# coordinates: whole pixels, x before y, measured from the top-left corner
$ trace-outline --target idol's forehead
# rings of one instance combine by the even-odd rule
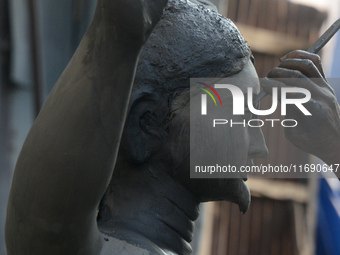
[[[250,59],[241,71],[228,77],[223,78],[219,79],[215,79],[214,84],[231,84],[236,86],[242,90],[245,94],[248,93],[248,88],[252,88],[253,94],[258,94],[260,91],[260,85],[259,78],[253,63]]]

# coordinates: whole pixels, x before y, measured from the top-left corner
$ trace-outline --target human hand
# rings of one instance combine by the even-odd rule
[[[286,119],[294,119],[298,121],[298,125],[293,128],[285,128],[285,134],[287,139],[292,143],[299,148],[320,158],[329,164],[340,163],[338,156],[340,152],[340,108],[334,92],[328,83],[323,72],[321,60],[318,55],[302,51],[293,51],[282,58],[279,66],[270,71],[267,77],[272,82],[266,82],[261,85],[267,93],[271,93],[273,87],[284,87],[288,86],[305,88],[311,92],[311,100],[303,105],[313,116],[305,116],[297,107],[290,105],[287,106],[287,112]],[[301,98],[301,94],[296,93],[289,94],[291,98]]]

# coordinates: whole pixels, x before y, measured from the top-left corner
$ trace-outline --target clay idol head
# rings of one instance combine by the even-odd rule
[[[190,123],[189,94],[190,78],[199,77],[212,77],[221,78],[236,75],[249,75],[253,77],[257,77],[253,64],[250,60],[251,52],[241,34],[231,21],[206,7],[186,0],[171,0],[168,4],[161,20],[154,30],[143,49],[139,62],[130,104],[129,113],[122,139],[119,155],[111,185],[122,185],[120,181],[127,175],[137,174],[143,177],[143,171],[147,176],[152,171],[164,173],[190,191],[200,202],[216,200],[228,200],[239,204],[240,208],[243,212],[247,210],[250,200],[249,191],[242,179],[196,180],[190,179],[189,166],[189,145],[190,140],[189,131]],[[237,132],[225,135],[230,138],[230,146],[234,146],[235,154],[232,160],[247,164],[252,158],[266,153],[266,149],[261,131],[257,130]],[[108,191],[103,201],[109,201],[112,192]],[[243,85],[253,86],[255,90],[259,90],[259,83]]]

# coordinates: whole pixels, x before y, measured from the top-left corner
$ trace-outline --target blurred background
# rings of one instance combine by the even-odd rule
[[[0,0],[0,255],[5,255],[4,234],[4,225],[7,200],[15,163],[26,135],[48,93],[69,61],[91,20],[97,0]],[[241,215],[237,206],[226,202],[208,203],[202,206],[202,213],[197,225],[194,245],[195,255],[336,255],[340,254],[340,187],[338,179],[322,178],[320,179],[291,179],[287,180],[257,179],[248,181],[252,196],[251,208],[245,215]],[[265,77],[266,73],[279,64],[279,58],[292,50],[308,48],[330,24],[340,17],[340,0],[212,0],[222,14],[232,20],[238,27],[250,46],[256,59],[256,68],[260,77]],[[263,130],[270,153],[268,159],[255,162],[276,165],[291,163],[301,164],[318,160],[292,146],[285,140],[283,130],[279,127]],[[340,78],[340,37],[336,36],[324,49],[321,54],[326,74],[328,78]],[[340,88],[334,85],[335,92],[340,96]],[[264,109],[270,103],[268,99],[263,104]]]

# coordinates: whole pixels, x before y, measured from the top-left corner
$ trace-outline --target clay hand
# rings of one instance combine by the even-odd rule
[[[314,54],[303,51],[293,51],[281,59],[281,64],[277,67],[270,71],[267,77],[273,82],[264,82],[263,87],[270,94],[273,87],[281,87],[288,86],[305,88],[311,92],[311,100],[303,105],[313,116],[305,116],[295,105],[287,105],[287,112],[286,119],[294,119],[298,121],[298,125],[293,128],[285,128],[285,134],[287,139],[299,148],[320,158],[329,164],[336,163],[340,163],[340,159],[338,159],[340,144],[340,108],[333,90],[328,83],[324,75],[320,58],[319,56]],[[288,98],[301,98],[301,94],[296,93],[292,94],[288,93]]]
[[[144,44],[151,33],[153,29],[160,19],[168,0],[113,0],[114,1],[110,3],[113,8],[113,14],[112,18],[118,26],[116,28],[119,36],[124,38],[128,43],[132,42],[138,44]],[[112,0],[104,0],[107,1],[112,1]]]

